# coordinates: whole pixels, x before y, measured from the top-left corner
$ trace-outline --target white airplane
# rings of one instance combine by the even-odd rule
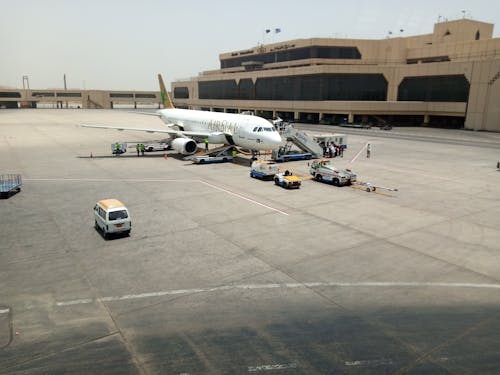
[[[175,151],[184,155],[194,154],[197,150],[197,143],[207,139],[209,143],[233,145],[254,151],[273,150],[278,149],[283,141],[271,122],[258,116],[194,110],[178,109],[174,107],[165,88],[162,77],[158,73],[162,101],[165,109],[156,111],[155,115],[160,117],[167,124],[167,129],[160,129],[130,128],[110,126],[92,125],[80,125],[85,127],[147,132],[152,133],[168,133],[171,137],[170,144]]]

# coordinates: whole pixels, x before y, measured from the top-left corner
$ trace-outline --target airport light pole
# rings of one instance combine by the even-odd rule
[[[30,89],[29,84],[29,77],[27,75],[23,75],[22,78],[23,89]],[[25,87],[25,83],[26,81],[26,86],[28,87]]]

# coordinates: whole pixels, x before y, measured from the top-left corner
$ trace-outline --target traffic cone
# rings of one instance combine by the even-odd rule
[[[164,155],[164,159],[167,160],[168,158],[168,154],[165,153]]]

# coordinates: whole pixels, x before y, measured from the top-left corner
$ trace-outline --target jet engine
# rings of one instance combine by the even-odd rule
[[[189,155],[194,154],[197,150],[197,144],[193,139],[187,138],[175,138],[171,143],[172,148],[177,152],[183,155]]]

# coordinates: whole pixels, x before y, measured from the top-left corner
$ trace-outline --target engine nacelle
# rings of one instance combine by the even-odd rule
[[[193,139],[187,138],[175,138],[171,143],[172,148],[177,152],[183,155],[189,155],[194,154],[197,150],[197,144]]]

